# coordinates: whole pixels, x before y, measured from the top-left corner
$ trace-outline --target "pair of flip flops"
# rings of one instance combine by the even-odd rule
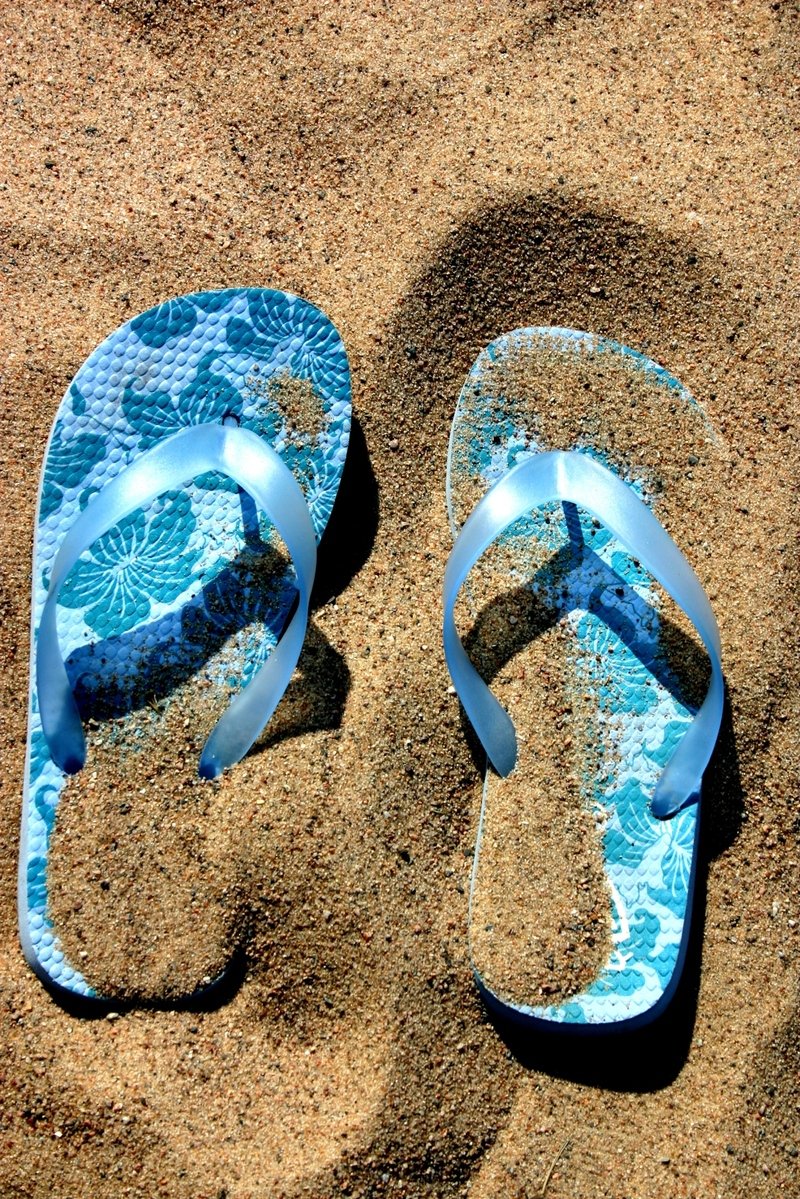
[[[650,508],[642,480],[586,438],[573,450],[552,450],[537,424],[536,407],[555,378],[610,368],[652,402],[691,408],[695,401],[663,368],[615,343],[568,330],[528,328],[501,338],[483,351],[466,381],[454,418],[448,463],[448,504],[456,540],[445,575],[445,653],[456,690],[489,759],[472,882],[472,958],[478,984],[488,1003],[513,1020],[588,1029],[629,1026],[658,1014],[674,991],[686,950],[696,859],[700,782],[719,730],[723,693],[718,632],[710,606],[695,575]],[[19,906],[21,940],[28,961],[48,986],[86,999],[103,998],[61,947],[48,902],[48,856],[60,796],[86,760],[85,722],[100,730],[99,744],[125,741],[128,769],[135,769],[136,724],[154,694],[165,694],[199,674],[210,691],[237,691],[210,731],[198,761],[201,777],[214,778],[241,759],[260,736],[292,677],[306,633],[317,546],[333,507],[346,456],[351,416],[348,364],[340,336],[322,312],[292,294],[260,289],[231,289],[180,297],[137,317],[108,337],[82,366],[61,403],[46,451],[35,534],[29,725],[20,853]],[[471,662],[456,626],[457,597],[471,574],[471,605],[481,615],[492,573],[547,609],[549,625],[566,630],[570,673],[588,702],[578,790],[593,819],[611,931],[592,976],[554,994],[514,963],[536,954],[530,918],[480,923],[491,907],[494,868],[507,844],[525,869],[522,839],[502,823],[510,808],[501,788],[513,780],[515,820],[537,804],[536,785],[527,786],[512,721]],[[667,662],[653,578],[671,595],[700,635],[712,669],[706,698],[693,706]],[[519,403],[520,378],[541,387]],[[501,656],[507,626],[488,639]],[[472,569],[488,549],[489,570]]]

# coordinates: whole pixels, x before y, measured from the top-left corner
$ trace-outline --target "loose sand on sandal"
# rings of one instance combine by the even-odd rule
[[[797,381],[797,148],[800,21],[794,2],[626,4],[600,0],[374,5],[69,0],[57,6],[1,6],[5,111],[0,198],[3,284],[0,633],[3,763],[0,785],[0,1194],[228,1199],[269,1196],[474,1196],[491,1199],[582,1197],[772,1196],[796,1194],[800,1139],[798,728]],[[450,544],[443,481],[450,421],[463,378],[482,346],[506,330],[530,325],[564,325],[607,335],[660,361],[697,396],[723,449],[725,480],[708,488],[696,463],[697,501],[673,533],[709,592],[721,627],[730,709],[706,783],[697,942],[670,1022],[654,1039],[620,1047],[506,1040],[484,1015],[469,972],[466,907],[481,775],[440,652],[441,579]],[[56,405],[82,360],[120,322],[173,294],[244,284],[292,289],[323,308],[341,331],[352,364],[355,429],[342,502],[321,557],[315,609],[298,678],[258,747],[231,773],[229,797],[156,770],[153,794],[113,819],[137,826],[118,871],[132,880],[127,897],[107,892],[102,937],[126,948],[131,994],[141,982],[136,960],[152,966],[145,997],[115,1019],[84,1020],[56,1005],[24,963],[16,932],[15,877],[25,738],[31,543],[39,469]],[[170,1000],[170,939],[196,974],[238,949],[242,968],[216,1006],[175,1007]],[[690,453],[680,431],[629,421],[614,437],[638,437],[662,474],[689,489]],[[92,808],[88,776],[60,835],[84,818],[99,844],[108,793]],[[203,904],[201,864],[226,872],[227,903]],[[138,926],[155,863],[152,949]]]
[[[545,532],[561,516],[556,510],[535,537],[515,526],[486,552],[472,572],[461,602],[461,623],[472,657],[516,723],[519,762],[506,780],[487,772],[483,810],[483,839],[471,897],[471,959],[488,987],[504,998],[529,1007],[560,1001],[592,984],[611,957],[612,896],[604,874],[601,842],[607,810],[592,811],[597,780],[620,774],[608,726],[626,700],[615,687],[602,702],[570,625],[578,576],[593,569],[587,561],[577,569],[574,556],[555,551]],[[686,395],[643,372],[631,356],[593,349],[587,344],[528,332],[518,334],[499,353],[482,355],[461,393],[449,458],[451,520],[459,528],[490,483],[471,463],[471,447],[486,447],[493,428],[509,428],[528,450],[581,449],[598,455],[650,501],[676,541],[708,547],[733,534],[718,519],[710,531],[704,514],[713,513],[730,472],[727,450],[710,425],[706,412]],[[691,624],[659,586],[636,615],[640,636],[656,635],[663,676],[681,701],[697,710],[710,681],[708,662]],[[585,537],[589,551],[600,522],[592,520]],[[707,584],[714,585],[713,562],[704,566]],[[587,582],[583,600],[594,590]]]

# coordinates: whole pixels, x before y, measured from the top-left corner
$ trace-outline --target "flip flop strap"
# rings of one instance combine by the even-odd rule
[[[54,763],[70,774],[82,768],[86,757],[85,737],[58,641],[57,606],[61,586],[82,553],[121,520],[169,489],[210,471],[225,474],[248,493],[269,518],[286,545],[294,565],[298,591],[297,607],[274,650],[247,686],[233,700],[208,737],[200,757],[199,774],[212,779],[243,756],[269,720],[290,681],[305,638],[310,597],[316,566],[316,539],[302,489],[276,452],[253,432],[233,426],[206,424],[183,429],[141,455],[103,488],[70,527],[53,561],[47,596],[39,625],[36,655],[36,681],[42,727]]]
[[[471,568],[493,541],[514,522],[544,504],[555,501],[579,505],[598,519],[664,588],[691,621],[706,648],[711,663],[711,679],[704,702],[676,748],[655,787],[651,810],[658,817],[670,816],[700,791],[701,779],[719,733],[724,699],[720,636],[717,623],[707,597],[691,566],[648,507],[617,476],[585,454],[574,452],[548,452],[532,456],[517,465],[488,491],[462,527],[449,557],[444,580],[444,644],[446,660],[456,691],[492,765],[502,777],[508,775],[516,763],[517,747],[513,723],[471,663],[456,631],[454,612],[457,596]]]

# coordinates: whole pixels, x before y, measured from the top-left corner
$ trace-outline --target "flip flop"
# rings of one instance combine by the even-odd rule
[[[444,584],[444,645],[454,687],[488,758],[474,858],[470,899],[470,953],[477,984],[488,1006],[512,1022],[593,1032],[634,1027],[658,1016],[675,992],[686,953],[696,869],[701,780],[719,732],[724,692],[718,627],[703,587],[658,516],[693,540],[699,474],[714,475],[722,460],[720,447],[699,405],[676,379],[650,359],[613,341],[568,329],[528,328],[499,337],[480,354],[464,384],[453,420],[448,459],[448,509],[455,540]],[[571,902],[550,918],[550,942],[544,947],[538,926],[557,897],[547,892],[543,844],[552,858],[567,857],[582,874]],[[455,626],[456,599],[467,578],[471,613],[480,612],[469,647],[512,707],[508,714],[471,663]],[[522,680],[512,655],[538,640],[536,673]],[[558,806],[570,770],[579,796],[577,815]],[[552,666],[540,642],[555,637],[567,661]],[[569,841],[584,812],[591,851]],[[535,615],[528,636],[514,611]],[[535,824],[539,804],[548,812],[549,826]],[[678,464],[667,451],[677,444],[682,450]],[[705,655],[691,639],[690,626],[703,644]]]
[[[348,364],[342,341],[328,318],[305,300],[281,291],[247,288],[193,294],[173,299],[130,320],[105,340],[81,367],[61,402],[47,446],[40,490],[34,545],[29,723],[22,818],[18,900],[21,942],[28,962],[47,985],[74,995],[100,998],[74,961],[68,963],[48,909],[48,857],[60,796],[87,757],[83,723],[100,724],[110,745],[128,720],[147,711],[152,698],[198,675],[209,692],[238,692],[210,733],[199,759],[199,775],[213,779],[247,753],[270,718],[290,680],[305,637],[318,543],[331,512],[345,461],[351,416]]]

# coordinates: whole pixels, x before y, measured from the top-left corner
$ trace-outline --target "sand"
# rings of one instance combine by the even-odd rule
[[[307,1195],[529,1197],[569,1197],[786,1196],[798,1193],[800,1134],[797,547],[797,156],[800,19],[796,3],[532,2],[405,4],[68,2],[1,8],[6,103],[0,176],[3,418],[0,613],[2,780],[0,787],[0,1195],[220,1199]],[[16,935],[15,876],[25,735],[31,542],[39,466],[59,397],[88,352],[124,319],[175,293],[236,284],[287,287],[324,308],[342,333],[351,359],[357,425],[341,503],[323,550],[306,661],[277,727],[237,769],[223,803],[210,797],[201,827],[210,856],[232,879],[228,909],[195,918],[199,950],[241,949],[241,967],[214,1005],[138,1002],[112,1019],[84,1020],[56,1005],[24,963]],[[659,1035],[608,1045],[509,1037],[488,1020],[472,987],[466,938],[466,902],[481,779],[440,652],[440,583],[450,543],[443,495],[449,421],[466,371],[485,342],[515,326],[569,324],[613,337],[664,363],[702,403],[730,467],[682,546],[709,590],[721,626],[730,707],[706,785],[698,930],[683,989]],[[687,449],[671,437],[657,448],[677,473]],[[188,852],[176,833],[164,837],[162,857]],[[170,944],[166,906],[157,945]],[[160,849],[148,842],[132,874]],[[184,943],[185,911],[173,929]]]

